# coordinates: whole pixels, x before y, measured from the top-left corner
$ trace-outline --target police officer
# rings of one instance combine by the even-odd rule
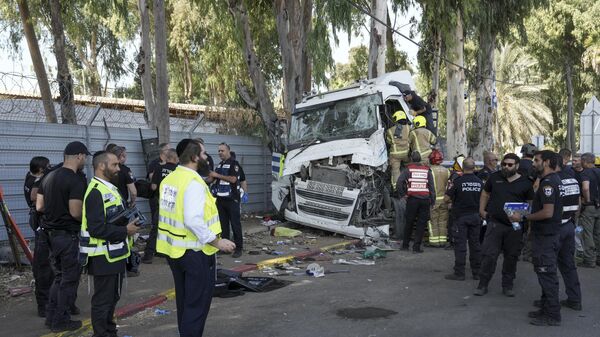
[[[137,232],[137,218],[128,223],[118,224],[110,221],[121,212],[125,210],[125,204],[117,187],[110,182],[118,177],[119,167],[119,161],[115,155],[101,150],[94,155],[93,164],[95,176],[91,179],[85,194],[79,248],[81,261],[88,274],[93,276],[94,292],[91,301],[91,321],[95,337],[117,335],[117,326],[113,319],[115,308],[120,296],[122,281],[126,268],[126,260],[130,255],[130,237]]]
[[[85,183],[77,173],[84,167],[89,152],[84,144],[80,142],[72,142],[67,145],[64,151],[64,161],[63,166],[47,174],[40,185],[36,201],[36,211],[43,213],[42,220],[42,227],[48,238],[55,278],[50,290],[50,297],[46,313],[46,324],[54,332],[69,330],[75,330],[81,327],[81,321],[71,320],[69,308],[75,301],[80,272],[78,243],[84,196],[86,187]]]
[[[580,190],[579,185],[576,179],[570,175],[561,157],[557,159],[558,163],[557,168],[557,173],[561,179],[560,192],[562,203],[562,212],[557,263],[564,282],[567,299],[560,301],[561,306],[567,307],[577,311],[582,311],[580,284],[574,258],[575,254],[575,217],[580,205]],[[542,299],[534,301],[534,306],[542,308],[544,297],[542,293]]]
[[[519,169],[518,173],[523,176],[531,180],[532,182],[536,180],[536,171],[533,165],[533,159],[536,152],[537,148],[534,144],[528,143],[529,144],[524,144],[521,148],[522,157],[519,164]]]
[[[400,173],[400,169],[403,163],[405,164],[409,162],[408,151],[408,142],[410,129],[408,120],[405,111],[399,110],[392,115],[392,119],[395,124],[386,131],[386,137],[389,147],[389,154],[388,154],[391,171],[391,180],[393,189],[396,190],[396,183]]]
[[[482,247],[482,260],[479,273],[480,281],[474,293],[477,296],[484,296],[488,291],[488,285],[496,269],[497,258],[502,251],[504,258],[502,273],[502,286],[504,296],[514,297],[513,282],[516,276],[516,269],[518,257],[520,252],[523,232],[522,228],[514,229],[504,209],[505,202],[528,202],[533,199],[532,181],[518,174],[519,158],[515,153],[508,153],[503,158],[501,164],[501,171],[492,173],[485,184],[480,198],[479,211],[481,218],[487,221],[486,235]]]
[[[479,239],[479,234],[481,226],[481,219],[479,215],[479,205],[483,182],[474,174],[475,164],[474,160],[470,157],[463,160],[463,175],[455,179],[452,186],[446,193],[444,201],[453,203],[452,212],[453,224],[451,232],[453,236],[455,258],[454,273],[444,276],[449,280],[465,280],[465,270],[467,247],[467,242],[469,249],[469,260],[473,279],[478,280],[481,261],[481,251]]]
[[[408,164],[406,170],[401,173],[397,183],[398,194],[400,198],[406,198],[406,223],[404,229],[403,243],[401,249],[408,250],[414,223],[416,219],[416,229],[413,250],[414,253],[422,253],[421,244],[427,222],[430,220],[430,210],[435,204],[436,199],[432,172],[428,166],[421,164],[421,158],[419,152],[415,151],[411,155],[412,163]]]
[[[236,246],[236,250],[231,256],[237,258],[242,255],[243,243],[243,236],[241,224],[240,195],[237,186],[239,180],[240,170],[238,162],[231,157],[229,144],[221,143],[218,148],[218,154],[221,161],[214,170],[210,172],[209,177],[216,180],[213,185],[213,193],[216,197],[218,210],[222,228],[223,237],[230,238],[230,226],[233,233],[234,241]]]
[[[555,152],[547,150],[535,152],[534,161],[534,167],[540,179],[539,185],[533,201],[531,214],[524,214],[514,213],[509,218],[511,222],[531,220],[532,246],[532,254],[534,269],[537,275],[542,291],[543,297],[541,310],[528,313],[534,319],[529,323],[537,325],[559,326],[561,319],[560,312],[558,278],[557,273],[557,259],[562,210],[562,201],[560,195],[561,180],[556,172],[558,158]]]
[[[30,164],[30,169],[26,176],[24,183],[24,193],[25,199],[29,207],[29,223],[35,235],[35,242],[32,266],[32,270],[35,282],[35,294],[37,305],[38,317],[45,317],[49,290],[54,279],[54,275],[50,263],[49,255],[50,253],[47,239],[39,228],[40,224],[40,213],[37,212],[35,205],[40,182],[45,173],[50,168],[49,159],[45,157],[38,156],[31,159]]]
[[[600,170],[594,166],[595,156],[591,153],[585,153],[581,156],[581,160],[584,170],[581,175],[582,197],[582,209],[580,219],[580,224],[583,228],[582,236],[583,240],[583,261],[577,265],[586,268],[593,268],[597,265],[600,265]]]
[[[428,163],[428,158],[432,150],[432,146],[436,144],[437,140],[436,136],[432,132],[426,128],[427,124],[425,117],[418,115],[413,120],[414,129],[410,131],[409,136],[409,153],[413,153],[415,151],[419,152],[420,156],[422,160],[422,164],[427,165]]]
[[[484,159],[484,167],[476,173],[479,178],[485,183],[486,179],[487,180],[491,173],[497,171],[498,162],[498,158],[495,153],[489,151],[485,151],[483,155]]]
[[[216,261],[214,255],[219,249],[228,252],[235,250],[235,244],[226,239],[220,239],[221,226],[215,200],[206,184],[197,172],[201,166],[207,166],[204,146],[196,140],[184,139],[177,146],[180,165],[161,182],[159,193],[159,224],[156,251],[165,254],[174,278],[175,285],[178,326],[180,337],[193,337],[202,336],[206,319],[210,308],[216,275]]]
[[[450,174],[449,170],[441,165],[443,161],[443,154],[438,149],[433,149],[429,157],[430,167],[433,177],[436,199],[436,203],[431,212],[431,219],[428,223],[429,236],[428,239],[428,245],[434,247],[444,247],[447,241],[448,229],[447,231],[448,215],[448,205],[443,202]]]
[[[459,177],[463,175],[463,171],[462,167],[465,156],[461,154],[454,158],[454,161],[450,175],[447,185],[447,189],[449,189],[453,186],[453,182]],[[444,249],[449,250],[453,250],[454,246],[453,242],[454,240],[452,235],[447,236],[447,242]],[[446,230],[449,234],[451,231],[453,218],[449,216],[446,227]],[[450,204],[449,207],[452,208],[452,204]]]

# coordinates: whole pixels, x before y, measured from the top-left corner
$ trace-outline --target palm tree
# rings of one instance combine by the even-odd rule
[[[522,48],[511,43],[505,43],[495,55],[496,71],[496,86],[498,106],[494,126],[494,137],[496,141],[495,150],[501,153],[513,151],[516,146],[531,142],[532,135],[545,135],[549,134],[552,118],[551,110],[545,105],[542,91],[545,87],[537,67],[537,61]]]

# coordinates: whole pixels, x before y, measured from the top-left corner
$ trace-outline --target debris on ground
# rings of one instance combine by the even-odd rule
[[[13,266],[0,266],[0,303],[11,297],[15,297],[32,292],[32,286],[33,274],[30,266],[23,266],[21,270],[19,270]]]
[[[33,288],[29,286],[26,286],[22,287],[17,287],[9,288],[8,291],[11,297],[15,297],[30,293],[33,291]]]
[[[369,246],[364,252],[362,256],[366,259],[372,259],[374,260],[380,258],[385,258],[387,254],[386,251],[379,248],[375,246]]]
[[[170,311],[165,309],[156,308],[154,311],[155,315],[158,316],[166,315],[170,314]]]
[[[350,260],[342,259],[336,259],[331,262],[334,264],[355,265],[375,265],[375,261],[373,260],[366,260],[360,259],[355,259]]]
[[[295,237],[303,234],[300,230],[284,227],[275,227],[271,232],[273,236],[280,237]]]
[[[309,275],[313,276],[317,278],[320,277],[324,277],[325,273],[325,271],[324,267],[323,267],[317,263],[312,263],[308,265],[306,269],[306,274]]]

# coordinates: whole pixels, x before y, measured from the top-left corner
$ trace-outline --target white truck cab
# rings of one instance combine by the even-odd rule
[[[339,233],[353,237],[385,237],[389,235],[389,225],[395,222],[391,191],[385,131],[391,125],[390,114],[402,108],[410,119],[409,109],[403,98],[401,90],[417,90],[409,71],[399,71],[386,74],[378,78],[362,81],[342,89],[306,97],[294,108],[289,125],[287,151],[281,176],[272,185],[272,201],[276,210],[282,213],[286,220],[312,227]]]

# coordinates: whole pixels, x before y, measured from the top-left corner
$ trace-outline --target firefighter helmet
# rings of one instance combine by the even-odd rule
[[[465,156],[461,154],[454,158],[455,160],[453,166],[453,170],[458,172],[462,172],[463,160],[464,162]]]
[[[420,115],[419,115],[414,118],[413,123],[415,127],[415,128],[426,127],[426,120],[424,116]]]
[[[406,113],[402,110],[397,110],[392,116],[393,121],[396,123],[397,123],[402,120],[406,120],[407,118]]]
[[[437,149],[433,149],[430,155],[429,156],[429,160],[432,165],[438,165],[442,163],[443,161],[443,155],[441,151]]]

